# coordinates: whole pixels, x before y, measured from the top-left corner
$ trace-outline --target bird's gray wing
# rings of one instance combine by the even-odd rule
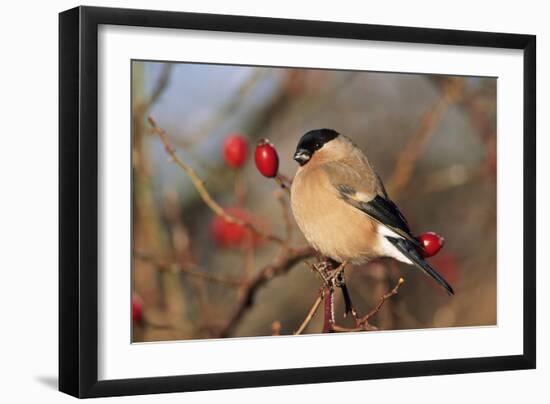
[[[330,182],[342,200],[363,212],[376,221],[412,243],[419,249],[423,248],[418,241],[411,233],[409,226],[405,218],[396,205],[386,195],[382,184],[376,173],[370,169],[360,172],[349,164],[339,162],[325,163],[322,167],[328,176]]]

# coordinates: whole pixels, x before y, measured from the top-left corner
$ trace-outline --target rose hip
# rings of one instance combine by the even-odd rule
[[[444,238],[433,232],[425,232],[416,237],[420,243],[423,246],[423,250],[421,252],[424,257],[431,257],[435,255],[440,251],[444,244]]]
[[[276,177],[278,173],[279,159],[278,154],[276,150],[272,144],[266,139],[261,139],[256,148],[255,153],[255,160],[256,166],[260,173],[264,176],[270,178]]]
[[[224,160],[229,167],[236,168],[240,168],[245,164],[247,156],[248,148],[248,140],[243,136],[239,134],[234,134],[229,136],[224,140],[222,153]]]

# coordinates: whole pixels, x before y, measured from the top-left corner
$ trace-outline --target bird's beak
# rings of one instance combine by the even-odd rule
[[[295,153],[293,159],[298,162],[300,166],[302,166],[308,162],[311,157],[311,153],[308,150],[304,149],[298,149]]]

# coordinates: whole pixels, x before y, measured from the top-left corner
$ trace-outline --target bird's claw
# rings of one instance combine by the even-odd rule
[[[330,287],[332,282],[331,276],[332,274],[328,272],[331,267],[326,261],[323,261],[318,263],[313,265],[313,266],[322,279],[325,286]]]

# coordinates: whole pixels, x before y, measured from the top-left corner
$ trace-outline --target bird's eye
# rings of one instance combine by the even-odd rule
[[[316,148],[314,149],[320,149],[321,148],[321,144],[319,143],[315,143],[314,147]]]

